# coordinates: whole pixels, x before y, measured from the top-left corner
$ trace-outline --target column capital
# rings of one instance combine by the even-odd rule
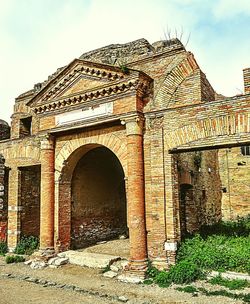
[[[136,115],[138,116],[129,117],[122,120],[121,119],[121,124],[126,125],[126,132],[127,136],[132,135],[143,135],[144,119],[142,116]]]
[[[46,133],[48,134],[41,135],[40,137],[41,149],[44,150],[53,150],[54,148],[54,136],[51,136],[53,135]]]

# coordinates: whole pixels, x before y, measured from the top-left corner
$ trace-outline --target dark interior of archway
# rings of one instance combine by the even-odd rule
[[[72,182],[71,226],[71,249],[83,248],[101,241],[114,239],[127,233],[127,218],[124,173],[121,164],[115,155],[108,149],[104,147],[97,147],[88,152],[79,160],[73,173]]]

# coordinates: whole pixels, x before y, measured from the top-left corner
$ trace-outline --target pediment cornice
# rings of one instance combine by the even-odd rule
[[[57,76],[47,83],[45,87],[40,91],[29,101],[28,106],[33,107],[47,103],[51,100],[59,97],[71,83],[75,82],[77,79],[82,78],[91,79],[95,81],[100,81],[100,84],[110,83],[122,80],[128,78],[128,76],[122,72],[120,68],[112,66],[90,62],[85,60],[75,59],[57,75]]]
[[[86,103],[86,105],[90,103],[97,102],[103,102],[104,98],[106,100],[112,98],[120,98],[122,95],[131,93],[133,92],[142,98],[146,97],[150,94],[151,90],[152,79],[148,76],[141,72],[137,72],[137,76],[131,77],[127,79],[123,79],[111,84],[104,85],[90,90],[85,90],[69,96],[58,98],[53,99],[46,102],[42,104],[38,104],[33,107],[33,111],[37,114],[41,114],[51,112],[58,111],[64,108],[66,111],[66,108],[79,105]]]

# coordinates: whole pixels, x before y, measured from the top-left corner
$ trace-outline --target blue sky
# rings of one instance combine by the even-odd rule
[[[194,54],[198,63],[217,92],[229,96],[239,94],[243,90],[242,69],[250,66],[250,0],[244,0],[84,0],[0,0],[0,118],[10,121],[15,97],[21,93],[32,88],[35,83],[43,81],[59,67],[66,65],[84,52],[113,43],[124,43],[141,38],[145,38],[152,43],[164,38],[164,33],[171,29],[171,36],[175,38],[175,28],[178,34],[183,30],[183,42],[186,42],[190,32],[190,38],[186,48]]]

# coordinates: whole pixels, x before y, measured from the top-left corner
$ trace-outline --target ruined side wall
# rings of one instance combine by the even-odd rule
[[[224,220],[228,220],[237,218],[237,216],[245,216],[250,213],[250,156],[246,156],[242,155],[240,147],[236,147],[229,149],[223,149],[219,151],[219,157],[220,173],[222,185],[222,216]]]
[[[29,167],[25,167],[21,169],[21,173],[20,182],[21,186],[20,191],[20,202],[21,212],[20,216],[21,226],[21,231],[22,235],[29,236],[35,236],[39,237],[40,229],[40,178],[41,180],[40,171],[40,166],[31,166]]]
[[[177,155],[178,163],[179,180],[180,202],[180,213],[182,234],[198,231],[201,225],[209,225],[218,222],[221,218],[221,185],[219,172],[218,151],[210,151],[196,152],[182,153]]]

